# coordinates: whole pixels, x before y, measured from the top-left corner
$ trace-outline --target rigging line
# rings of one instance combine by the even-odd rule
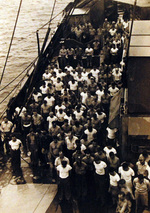
[[[0,86],[1,84],[5,70],[9,55],[12,43],[14,37],[15,31],[17,24],[18,20],[21,7],[22,3],[22,0],[20,0],[19,9],[18,10],[16,19],[13,31],[10,43],[8,51],[5,62],[1,77],[0,82]]]
[[[50,21],[47,22],[39,28],[38,27],[38,31],[42,29],[48,24],[49,24]],[[51,20],[52,21],[58,16],[62,13],[63,13],[64,10],[63,10],[57,14],[56,13],[56,17],[55,15]]]
[[[50,23],[51,23],[54,11],[56,3],[56,0],[54,0],[54,2],[51,15],[48,27],[50,27]]]
[[[1,89],[0,88],[0,92],[4,90],[6,88],[12,83],[19,77],[27,70],[27,74],[30,69],[31,69],[38,57],[36,57],[23,71],[11,81]]]
[[[43,27],[45,27],[45,26],[49,24],[50,21],[47,22],[35,31],[38,31],[44,28],[44,29],[48,29]],[[64,10],[62,10],[62,11],[55,15],[51,20],[52,21],[58,16],[62,13],[63,13]],[[27,35],[27,38],[31,35],[36,33],[34,31],[30,33]],[[25,39],[24,37],[23,39]]]
[[[10,95],[18,86],[24,79],[26,77],[26,73],[23,77],[18,83],[9,93],[0,103],[1,105]]]
[[[41,50],[39,48],[39,54],[43,54],[44,49],[48,40],[51,28],[50,30],[50,27],[51,21],[53,14],[55,8],[56,0],[54,0],[54,2],[51,14],[50,19],[50,21],[47,29],[46,36],[45,36],[43,44]],[[39,46],[39,41],[38,44]],[[38,31],[37,30],[37,32],[38,32]]]

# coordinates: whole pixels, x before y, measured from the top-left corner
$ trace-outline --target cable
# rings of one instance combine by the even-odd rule
[[[9,93],[0,103],[1,105],[10,95],[18,86],[24,79],[26,77],[26,73],[24,77],[23,75],[23,77],[19,82]]]
[[[0,92],[4,90],[6,88],[12,83],[26,71],[26,69],[28,74],[28,72],[34,64],[38,58],[37,56],[23,71],[11,81],[1,89],[0,88]],[[29,70],[27,70],[27,69],[28,69]]]
[[[56,3],[56,0],[54,0],[54,2],[51,15],[48,27],[50,27],[50,23],[51,23],[54,11]]]
[[[39,28],[38,27],[38,31],[42,29],[48,24],[49,24],[50,21],[47,22]],[[55,15],[51,20],[52,21],[58,16],[62,13],[64,12],[62,11],[57,14],[56,13],[56,17]]]
[[[51,15],[50,18],[49,24],[47,30],[46,36],[45,36],[43,44],[41,50],[39,50],[39,54],[41,55],[42,54],[44,50],[49,36],[51,28],[50,30],[50,26],[53,14],[55,8],[56,0],[54,0],[54,2]],[[38,32],[38,31],[37,30],[37,32]]]
[[[9,55],[12,44],[12,43],[14,36],[16,27],[18,20],[19,15],[22,3],[22,0],[20,0],[19,9],[18,10],[16,19],[13,31],[10,43],[8,51],[5,62],[1,77],[0,82],[0,86],[2,81],[4,74],[5,70]]]

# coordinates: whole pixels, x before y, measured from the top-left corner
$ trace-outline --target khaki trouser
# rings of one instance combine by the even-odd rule
[[[135,195],[136,205],[136,212],[137,212],[140,205],[142,205],[144,207],[148,207],[148,191],[144,193],[140,193],[137,191],[135,191]]]

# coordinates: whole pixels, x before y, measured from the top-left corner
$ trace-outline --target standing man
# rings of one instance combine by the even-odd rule
[[[101,206],[104,206],[106,203],[107,187],[108,183],[106,182],[108,182],[107,169],[107,164],[103,161],[101,161],[99,156],[95,156],[94,162],[92,163],[94,163],[95,171],[95,178],[96,194],[96,200],[101,202]]]
[[[56,167],[57,171],[58,171],[59,181],[58,190],[59,200],[62,201],[65,195],[66,200],[69,201],[71,198],[71,189],[70,176],[70,172],[72,169],[72,167],[67,163],[68,162],[64,160],[60,162],[62,163]]]
[[[150,184],[149,180],[148,180],[145,178],[144,177],[141,173],[139,176],[134,179],[133,184],[135,188],[135,192],[136,208],[136,213],[138,212],[138,209],[141,204],[146,211],[148,208],[148,192],[150,189]]]
[[[23,142],[24,153],[27,154],[27,151],[26,138],[30,131],[30,129],[32,125],[32,119],[31,115],[28,114],[26,110],[24,110],[23,115],[21,117],[21,125],[23,137],[22,144]]]
[[[3,149],[4,153],[8,154],[9,152],[9,144],[8,144],[10,139],[10,135],[13,130],[13,123],[10,121],[9,121],[7,117],[4,117],[3,121],[2,122],[0,127],[1,135],[1,139],[3,143]]]
[[[22,175],[21,166],[20,153],[21,141],[18,139],[17,139],[15,135],[12,135],[12,139],[9,142],[10,147],[11,161],[12,170],[13,176],[18,177]]]
[[[39,143],[37,134],[34,132],[32,128],[31,128],[30,132],[27,136],[26,141],[28,153],[30,154],[31,163],[32,167],[36,167],[38,166],[38,162],[39,158],[38,153]]]

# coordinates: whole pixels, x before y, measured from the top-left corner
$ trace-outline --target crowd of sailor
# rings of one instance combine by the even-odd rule
[[[63,199],[70,200],[73,195],[77,199],[86,199],[88,194],[96,192],[96,198],[102,206],[106,204],[109,196],[111,197],[112,206],[116,206],[116,212],[130,212],[135,199],[137,209],[140,202],[144,208],[148,208],[148,192],[150,188],[150,157],[146,151],[140,154],[136,164],[132,164],[132,162],[127,160],[123,162],[121,158],[118,133],[119,129],[109,124],[109,109],[111,100],[120,90],[124,83],[125,71],[125,62],[128,43],[128,22],[120,19],[116,22],[110,22],[105,18],[103,26],[97,29],[93,28],[90,22],[72,26],[69,38],[76,40],[84,44],[84,48],[79,46],[75,48],[65,46],[65,40],[60,49],[58,59],[55,63],[50,64],[43,75],[40,87],[35,88],[30,101],[27,106],[23,107],[18,106],[11,118],[5,117],[1,124],[1,150],[6,154],[11,156],[13,173],[16,177],[21,174],[20,167],[20,147],[22,143],[22,152],[30,156],[33,170],[39,166],[43,167],[49,164],[51,172],[51,178],[58,181],[59,189],[59,197],[60,201]],[[74,188],[73,192],[70,187]]]

